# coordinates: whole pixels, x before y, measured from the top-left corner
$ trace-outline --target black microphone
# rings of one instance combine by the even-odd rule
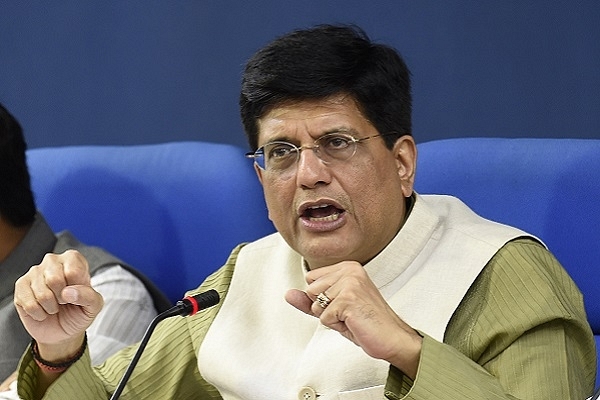
[[[153,331],[160,321],[175,316],[188,316],[193,315],[200,311],[218,304],[220,300],[219,294],[216,290],[212,289],[205,292],[191,296],[187,296],[179,301],[171,308],[158,315],[152,320],[143,337],[136,352],[110,400],[114,400],[118,399],[142,354],[148,342]]]

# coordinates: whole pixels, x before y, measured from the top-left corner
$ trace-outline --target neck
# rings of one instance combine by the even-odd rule
[[[3,262],[18,245],[26,235],[28,231],[31,226],[31,224],[21,227],[15,227],[9,224],[0,217],[0,262]]]

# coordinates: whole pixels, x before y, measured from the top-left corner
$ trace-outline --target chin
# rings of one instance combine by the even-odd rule
[[[291,240],[286,240],[291,247],[302,256],[311,264],[311,269],[314,265],[323,266],[332,265],[342,261],[348,261],[355,260],[356,251],[361,243],[360,240],[351,241],[347,235],[342,235],[338,232],[332,232],[316,234],[310,234],[303,232]]]
[[[350,256],[347,249],[338,251],[329,247],[324,249],[306,249],[302,252],[300,252],[308,262],[311,269],[313,269],[325,266],[333,265],[343,261],[350,261],[354,259]]]

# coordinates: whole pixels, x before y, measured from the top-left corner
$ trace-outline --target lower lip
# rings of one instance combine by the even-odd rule
[[[346,222],[346,212],[340,214],[336,220],[330,221],[311,220],[311,219],[301,217],[300,221],[303,227],[307,230],[313,232],[327,232],[334,231],[342,227]]]

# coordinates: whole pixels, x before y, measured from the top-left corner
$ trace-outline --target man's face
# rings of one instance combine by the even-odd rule
[[[310,149],[301,151],[298,163],[293,166],[293,173],[284,175],[255,167],[260,181],[263,187],[270,218],[277,229],[290,246],[305,258],[311,269],[351,259],[364,264],[382,250],[393,238],[403,223],[405,212],[405,197],[412,193],[416,154],[414,142],[410,136],[403,136],[397,140],[392,150],[386,148],[383,138],[376,137],[357,144],[356,154],[348,160],[325,163]],[[284,141],[299,146],[312,145],[315,140],[327,133],[343,131],[359,139],[379,134],[373,125],[365,119],[351,98],[339,95],[326,100],[289,103],[273,109],[259,120],[259,146],[274,141]]]

